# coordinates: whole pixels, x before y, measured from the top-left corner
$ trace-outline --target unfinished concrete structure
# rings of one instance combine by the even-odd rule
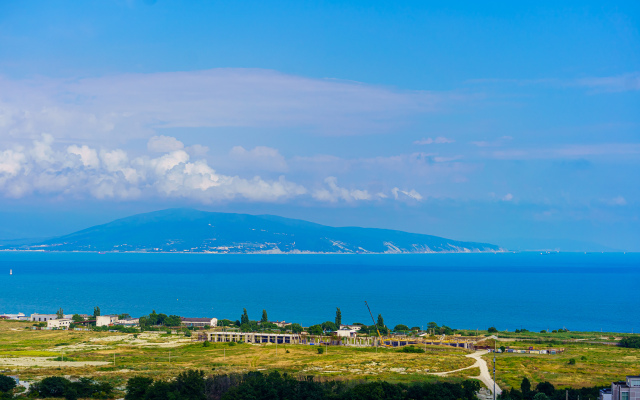
[[[291,344],[301,344],[301,339],[299,334],[285,334],[263,333],[237,332],[207,332],[207,340],[210,342],[240,342],[257,344],[266,343]]]

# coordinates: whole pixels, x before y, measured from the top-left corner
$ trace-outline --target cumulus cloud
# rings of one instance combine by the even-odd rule
[[[161,147],[155,146],[160,142],[173,145],[162,147],[168,151],[155,157],[145,155],[131,159],[125,150],[98,150],[85,145],[70,145],[65,148],[55,148],[52,135],[44,135],[27,147],[18,146],[0,152],[0,192],[6,196],[19,198],[31,194],[84,197],[88,196],[100,199],[131,199],[147,197],[186,198],[204,202],[237,199],[244,199],[256,201],[277,201],[306,194],[307,190],[303,186],[287,181],[283,176],[276,180],[265,180],[258,177],[247,179],[218,173],[203,159],[193,160],[185,150],[177,148],[175,139],[163,138],[150,146],[156,151]]]
[[[266,171],[285,172],[289,169],[287,163],[284,157],[280,154],[278,150],[270,147],[262,146],[258,146],[250,150],[246,150],[243,146],[235,146],[230,151],[229,155],[231,159],[241,166],[252,168],[258,168]]]
[[[152,137],[158,128],[183,127],[304,127],[308,130],[328,134],[353,134],[386,131],[403,124],[407,116],[433,112],[452,102],[464,101],[463,97],[449,93],[395,90],[385,87],[327,79],[314,79],[258,69],[213,69],[200,71],[130,74],[72,80],[39,78],[19,81],[0,78],[0,136],[37,138],[41,132],[48,132],[59,138],[78,140],[120,140]],[[150,145],[150,151],[169,151],[178,149],[179,143],[167,141],[158,135]]]
[[[326,187],[314,191],[313,196],[316,200],[332,202],[336,202],[340,200],[351,202],[365,200],[371,200],[372,197],[367,190],[349,189],[338,186],[336,177],[328,177],[325,179]]]
[[[154,136],[150,138],[147,144],[147,147],[150,152],[163,153],[182,149],[184,148],[184,144],[175,138],[167,136],[160,135],[158,136]]]
[[[513,195],[511,193],[507,193],[506,195],[502,197],[502,200],[505,201],[512,201],[513,199]]]
[[[400,199],[402,197],[400,196],[405,196],[411,199],[415,200],[420,201],[423,199],[422,195],[413,189],[408,191],[406,190],[400,190],[399,188],[395,187],[394,187],[391,192],[396,200]]]
[[[431,138],[425,138],[418,140],[414,141],[413,144],[418,145],[440,144],[444,144],[451,143],[455,142],[455,140],[440,136],[441,137],[436,137],[435,139]]]

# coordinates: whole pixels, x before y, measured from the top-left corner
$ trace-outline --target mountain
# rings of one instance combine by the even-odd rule
[[[71,251],[203,252],[224,253],[291,253],[302,252],[325,253],[415,253],[499,251],[500,247],[490,244],[457,241],[434,236],[392,230],[350,227],[335,228],[305,221],[269,215],[255,215],[207,212],[190,209],[170,209],[161,211],[135,215],[59,237],[35,243],[2,247],[6,249],[27,250]]]

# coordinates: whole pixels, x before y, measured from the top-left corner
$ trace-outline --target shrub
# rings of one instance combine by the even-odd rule
[[[570,358],[568,364],[570,365],[574,365],[576,364],[576,360],[574,358]]]
[[[423,353],[425,352],[424,349],[411,345],[409,346],[404,346],[400,351],[404,353]]]
[[[203,347],[208,347],[210,346],[210,342],[207,340],[206,339],[203,343]]]
[[[319,354],[323,354],[324,352],[324,347],[321,346],[317,348],[318,355]]]
[[[628,348],[640,348],[640,336],[634,336],[632,337],[624,337],[619,343],[620,346]]]
[[[2,375],[0,375],[0,392],[9,392],[15,388],[16,387],[16,383],[14,379],[8,376]]]
[[[496,333],[499,331],[494,327],[493,326],[488,328],[488,333]]]

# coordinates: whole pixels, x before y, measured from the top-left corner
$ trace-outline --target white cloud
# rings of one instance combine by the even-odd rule
[[[609,92],[635,91],[640,89],[640,72],[607,77],[590,77],[577,80],[576,83],[579,86],[589,87],[598,90]]]
[[[505,201],[512,201],[513,199],[513,195],[511,193],[507,193],[506,195],[502,197],[502,200]]]
[[[203,202],[235,199],[239,198],[255,201],[277,201],[306,194],[307,190],[303,186],[287,181],[283,176],[274,181],[264,180],[257,176],[250,179],[219,174],[204,160],[192,160],[190,155],[183,149],[174,150],[156,157],[143,156],[131,159],[125,151],[120,149],[99,151],[86,145],[71,145],[63,150],[56,150],[53,138],[49,135],[43,135],[40,140],[36,140],[27,148],[17,148],[0,151],[0,192],[6,196],[19,198],[34,193],[43,195],[125,199],[152,197],[169,197],[187,198]]]
[[[408,191],[404,190],[400,190],[399,188],[395,187],[394,187],[391,192],[396,200],[400,199],[402,194],[403,195],[414,200],[420,201],[424,198],[417,191],[413,190],[414,189]]]
[[[576,158],[602,157],[615,156],[615,157],[628,156],[634,156],[640,153],[640,143],[601,143],[599,144],[581,144],[567,145],[559,147],[520,149],[515,148],[484,153],[488,157],[497,159],[514,160],[541,159]]]
[[[440,144],[444,144],[451,143],[455,142],[455,140],[440,136],[441,137],[436,137],[435,139],[429,138],[425,138],[418,140],[414,141],[413,144],[418,145]]]
[[[313,194],[314,198],[321,201],[336,202],[340,200],[348,202],[363,200],[371,200],[372,197],[367,190],[349,189],[338,186],[336,177],[327,177],[325,180],[327,187],[316,190]]]
[[[499,147],[505,145],[505,144],[513,139],[511,136],[503,136],[495,140],[489,141],[476,141],[470,142],[473,144],[478,147]]]
[[[172,151],[176,150],[180,150],[184,148],[184,144],[173,137],[160,135],[158,136],[154,136],[150,138],[147,144],[148,150],[152,152],[163,153]]]
[[[103,142],[110,140],[115,142],[136,138],[147,138],[153,136],[157,128],[184,127],[303,127],[308,130],[330,135],[353,134],[387,131],[405,123],[407,116],[435,112],[447,104],[464,100],[462,96],[446,93],[395,90],[385,87],[327,79],[312,79],[259,69],[213,69],[198,71],[121,75],[73,80],[39,78],[19,81],[0,78],[0,137],[35,138],[46,131],[60,138],[82,141],[89,139]],[[153,151],[177,150],[178,143],[172,141],[168,147],[149,147]]]
[[[277,149],[264,146],[258,146],[250,150],[247,150],[241,146],[235,146],[230,151],[229,155],[232,160],[239,164],[240,167],[256,168],[267,171],[286,172],[288,168],[287,162]]]
[[[616,197],[611,199],[607,201],[607,204],[614,206],[623,206],[627,204],[627,203],[626,199],[622,196],[618,196]]]

